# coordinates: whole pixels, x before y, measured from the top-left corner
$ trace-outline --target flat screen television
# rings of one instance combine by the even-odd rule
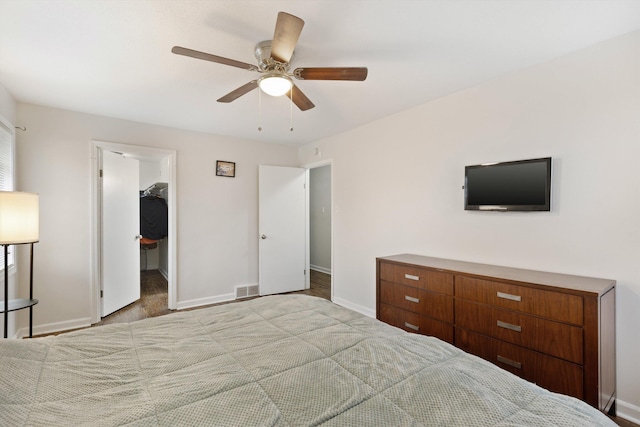
[[[551,187],[551,157],[543,158],[465,166],[465,199],[464,204],[465,210],[514,211],[550,211]]]

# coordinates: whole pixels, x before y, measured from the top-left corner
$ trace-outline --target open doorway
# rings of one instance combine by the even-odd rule
[[[142,273],[140,278],[144,280],[150,267],[156,267],[153,272],[161,275],[166,282],[167,291],[166,300],[167,309],[175,309],[177,304],[176,299],[176,205],[175,200],[176,154],[174,150],[169,150],[98,141],[91,141],[92,147],[92,245],[91,263],[92,271],[91,296],[92,304],[91,323],[98,323],[101,319],[102,314],[101,293],[104,285],[103,280],[105,266],[103,260],[103,240],[101,231],[103,226],[103,212],[100,175],[101,157],[104,151],[116,152],[137,160],[141,166],[137,184],[141,191],[148,191],[153,194],[158,193],[163,195],[166,200],[168,219],[168,229],[167,236],[162,243],[158,242],[154,247],[149,246],[146,251],[140,246],[140,256],[138,264]]]
[[[311,294],[332,300],[332,170],[331,163],[309,168],[309,258],[310,280],[309,287]]]

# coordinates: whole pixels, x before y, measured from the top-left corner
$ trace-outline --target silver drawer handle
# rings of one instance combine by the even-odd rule
[[[497,322],[497,326],[503,328],[511,330],[518,332],[521,332],[522,330],[521,326],[508,323],[498,320]]]
[[[497,292],[497,297],[500,298],[516,301],[520,302],[521,300],[521,296],[517,295],[514,295],[510,294],[501,292]]]
[[[518,369],[520,369],[522,368],[522,364],[519,362],[517,362],[499,355],[497,355],[497,361],[501,362],[508,365]]]
[[[415,303],[419,303],[421,301],[417,298],[411,297],[412,296],[405,295],[405,300]]]
[[[405,327],[406,327],[415,331],[419,331],[419,326],[414,325],[407,322],[404,323]]]
[[[419,276],[409,274],[405,274],[405,278],[408,279],[417,281],[420,280]]]

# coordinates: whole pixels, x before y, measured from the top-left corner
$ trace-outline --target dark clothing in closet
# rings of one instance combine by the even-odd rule
[[[147,239],[158,240],[165,238],[168,233],[168,210],[166,201],[163,198],[154,196],[145,196],[140,198],[140,234]]]

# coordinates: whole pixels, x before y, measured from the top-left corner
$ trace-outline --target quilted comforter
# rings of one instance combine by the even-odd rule
[[[28,425],[41,426],[182,426],[186,425],[253,426],[429,426],[507,426],[511,425],[542,426],[554,425],[577,426],[614,425],[606,416],[577,399],[551,393],[437,339],[405,332],[322,299],[299,295],[265,297],[247,301],[153,318],[127,324],[109,325],[48,337],[25,340],[5,340],[0,343],[0,426]]]

